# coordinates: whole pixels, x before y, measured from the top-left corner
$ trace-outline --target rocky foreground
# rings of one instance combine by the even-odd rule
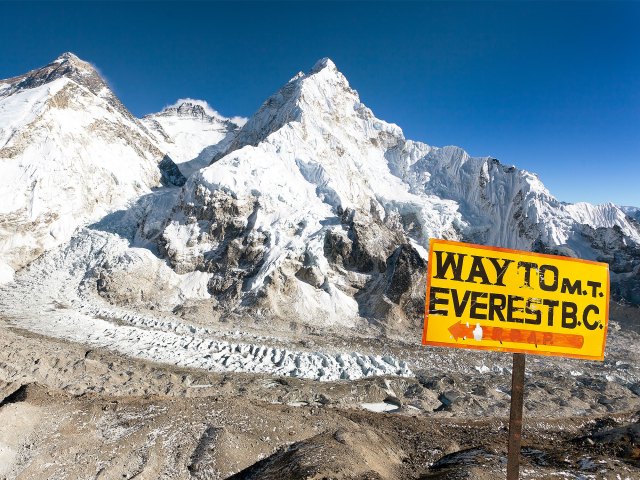
[[[486,479],[501,478],[505,473],[510,374],[506,367],[444,372],[453,360],[476,362],[475,353],[451,354],[447,351],[412,347],[431,361],[442,359],[440,365],[417,369],[415,377],[378,377],[328,382],[243,373],[214,373],[137,360],[105,349],[90,349],[77,344],[36,335],[0,320],[0,478],[194,478],[211,479],[234,478],[330,478],[355,479],[460,478]],[[596,374],[564,373],[564,367],[529,355],[525,396],[522,478],[640,478],[640,384],[598,379]],[[639,334],[625,326],[613,335],[612,357],[604,364],[572,361],[568,367],[607,368],[609,361],[632,376],[637,366],[624,361],[616,339],[639,339]],[[508,364],[508,355],[485,355],[482,362],[496,360]],[[413,348],[407,345],[388,344],[392,350]],[[633,348],[626,353],[638,358]]]

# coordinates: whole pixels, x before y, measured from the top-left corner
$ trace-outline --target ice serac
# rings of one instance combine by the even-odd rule
[[[610,246],[601,238],[611,236],[630,246],[639,244],[638,224],[616,206],[569,205],[556,200],[534,174],[505,165],[491,157],[473,158],[458,147],[437,148],[405,139],[400,127],[375,118],[330,59],[321,59],[308,74],[298,73],[260,107],[224,149],[220,148],[211,165],[190,176],[157,241],[163,253],[177,272],[203,271],[212,274],[208,289],[220,302],[220,308],[280,318],[296,318],[308,323],[357,325],[365,319],[380,325],[389,332],[419,324],[424,302],[425,250],[431,237],[457,239],[513,248],[544,251],[596,259],[612,254]]]
[[[566,245],[576,241],[576,225],[588,225],[595,228],[607,228],[620,227],[626,236],[636,242],[640,241],[637,225],[618,207],[612,204],[594,205],[585,203],[569,204],[558,201],[544,186],[535,174],[502,164],[496,159],[489,157],[475,159],[458,147],[433,148],[423,157],[413,163],[405,157],[399,169],[402,178],[408,182],[415,193],[429,193],[454,200],[459,204],[461,214],[467,226],[464,231],[465,239],[478,243],[519,249],[530,250],[537,244],[559,246]],[[578,252],[592,258],[595,253]]]
[[[180,171],[186,176],[203,167],[208,166],[212,158],[222,150],[226,149],[246,120],[240,117],[226,118],[211,108],[206,101],[189,99],[181,99],[157,113],[147,115],[141,120],[156,140],[160,148],[167,153],[179,166]]]
[[[183,184],[184,179],[173,162],[156,145],[144,126],[130,114],[91,65],[70,53],[65,53],[47,66],[20,76],[0,81],[0,184],[0,278],[5,281],[10,280],[13,273],[48,249],[69,239],[75,227],[99,218],[111,210],[123,207],[131,200],[162,184]]]

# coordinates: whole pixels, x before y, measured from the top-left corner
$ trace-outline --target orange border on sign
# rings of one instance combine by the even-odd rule
[[[609,308],[610,300],[607,301],[606,308],[604,336],[602,349],[600,357],[589,356],[578,354],[548,352],[521,348],[505,347],[494,347],[427,341],[426,336],[429,315],[428,310],[429,306],[431,269],[432,264],[431,260],[434,244],[446,244],[504,252],[515,254],[524,254],[531,256],[564,260],[603,266],[607,267],[607,291],[610,296],[610,279],[609,266],[607,263],[577,258],[567,257],[556,255],[538,253],[493,246],[488,246],[442,239],[430,239],[428,259],[427,282],[422,343],[424,345],[477,350],[519,353],[525,353],[546,356],[553,356],[598,361],[604,360],[604,353],[607,339],[609,315]]]

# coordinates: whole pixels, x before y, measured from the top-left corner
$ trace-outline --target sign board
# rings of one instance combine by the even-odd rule
[[[606,263],[435,239],[431,239],[428,266],[426,309],[422,343],[428,345],[537,354],[596,360],[603,360],[608,322],[609,288],[609,271]]]

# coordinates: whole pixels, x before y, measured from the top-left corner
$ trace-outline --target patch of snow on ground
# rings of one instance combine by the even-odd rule
[[[360,405],[363,409],[378,413],[389,412],[394,412],[399,410],[398,406],[394,404],[386,402],[377,402],[375,403],[361,403]]]

